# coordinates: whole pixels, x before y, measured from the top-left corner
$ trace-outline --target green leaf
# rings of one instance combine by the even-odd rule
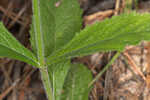
[[[33,20],[31,28],[31,46],[32,44],[33,51],[36,55],[40,64],[40,66],[42,69],[46,69],[45,57],[49,55],[54,51],[60,48],[73,38],[73,37],[75,33],[80,31],[82,21],[81,20],[81,15],[82,13],[78,3],[77,0],[59,0],[61,1],[55,0],[32,0],[33,6]],[[50,87],[50,85],[48,86],[49,81],[45,80],[43,80],[44,84],[45,84],[48,96],[49,99],[54,98],[48,95],[52,93],[50,93],[52,89],[51,90],[46,87]],[[46,79],[48,75],[43,73],[45,72],[41,72],[42,76],[43,74],[43,79]],[[56,5],[59,1],[61,3],[58,8]],[[56,91],[61,87],[59,86],[57,90]],[[54,75],[56,74],[57,75],[55,72]]]
[[[7,30],[4,25],[0,22],[0,57],[8,57],[14,59],[20,60],[25,62],[34,66],[37,66],[38,65],[37,60],[33,54],[31,53],[33,52],[31,52],[19,43],[20,42],[16,40]]]
[[[53,87],[53,93],[55,100],[60,100],[61,92],[62,94],[64,82],[70,67],[71,66],[70,61],[71,60],[65,60],[61,62],[56,64],[53,64],[49,66],[48,67],[50,78],[51,79],[53,84],[52,83]]]
[[[99,22],[93,25],[87,27],[79,33],[78,32],[74,38],[73,38],[71,42],[67,44],[64,48],[55,52],[50,56],[48,57],[47,61],[49,62],[48,64],[53,61],[53,63],[58,61],[64,58],[69,58],[77,56],[82,56],[91,54],[97,52],[102,52],[115,50],[120,51],[122,51],[126,45],[135,45],[141,41],[142,40],[150,40],[150,14],[139,14],[134,12],[130,14],[123,14],[119,16],[115,16],[110,19],[107,19],[102,22]]]
[[[46,91],[47,97],[49,100],[53,100],[53,96],[52,89],[51,80],[49,80],[49,75],[47,66],[45,62],[45,57],[49,51],[51,47],[49,46],[52,44],[53,38],[51,40],[51,36],[52,38],[54,34],[51,34],[50,31],[51,29],[53,32],[53,26],[47,21],[53,21],[53,16],[51,16],[49,5],[49,0],[32,0],[33,8],[33,12],[31,32],[31,44],[33,48],[33,51],[36,55],[38,59],[40,69],[42,81],[45,89]]]
[[[51,13],[50,6],[50,0],[32,0],[33,8],[33,16],[31,28],[30,32],[31,36],[31,43],[34,53],[38,56],[44,56],[48,55],[48,53],[52,52],[52,51],[54,47],[53,43],[54,39],[53,36],[54,38],[55,22],[54,17]]]
[[[88,95],[90,91],[89,87],[88,89],[88,84],[90,83],[92,79],[92,75],[91,73],[84,65],[80,64],[72,64],[71,69],[70,69],[66,79],[65,82],[64,87],[64,91],[63,89],[62,95],[60,100],[88,100]]]
[[[35,51],[34,51],[36,55],[37,55],[38,60],[40,64],[40,66],[43,66],[41,67],[45,66],[45,50],[44,52],[45,48],[47,42],[48,44],[48,40],[45,44],[45,38],[43,37],[50,37],[51,34],[49,34],[45,32],[46,30],[47,28],[48,30],[48,26],[44,25],[43,20],[45,21],[49,16],[47,15],[48,16],[44,15],[48,12],[46,12],[48,9],[48,0],[46,0],[42,2],[41,1],[43,0],[32,0],[33,8],[33,14],[31,34],[31,42],[33,49],[33,50],[37,50]],[[42,16],[48,17],[44,19],[45,18],[42,18]],[[44,5],[44,3],[45,1],[46,2],[45,4],[47,5]]]
[[[50,4],[52,15],[54,15],[55,21],[55,38],[54,36],[55,41],[54,42],[55,46],[55,50],[58,50],[59,49],[67,43],[74,37],[75,33],[80,31],[82,23],[82,17],[81,19],[82,13],[82,12],[80,8],[80,5],[79,5],[77,0],[51,0]],[[58,7],[56,7],[56,3],[57,4],[60,3]]]
[[[82,19],[81,21],[81,16],[82,12],[77,1],[78,0],[33,0],[33,20],[33,24],[31,30],[31,42],[33,49],[34,53],[38,51],[36,42],[39,40],[35,38],[37,37],[41,37],[43,44],[42,48],[40,49],[44,48],[44,56],[47,56],[54,51],[59,49],[71,40],[75,34],[75,32],[79,32],[81,27]],[[42,35],[36,35],[36,33],[40,33]],[[56,6],[59,2],[60,4],[58,7]]]

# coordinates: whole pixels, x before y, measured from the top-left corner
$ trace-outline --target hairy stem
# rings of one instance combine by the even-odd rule
[[[45,69],[40,69],[41,76],[44,87],[44,89],[45,89],[48,100],[54,100],[53,91],[52,90],[52,86],[50,81],[48,72],[47,68]]]

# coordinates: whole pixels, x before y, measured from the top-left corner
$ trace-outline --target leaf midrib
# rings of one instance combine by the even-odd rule
[[[126,35],[126,33],[123,33],[123,34],[119,34],[115,36],[112,36],[113,37],[107,38],[107,39],[101,40],[91,44],[87,45],[81,48],[77,48],[77,49],[71,51],[71,52],[68,53],[65,53],[63,55],[60,56],[55,56],[55,54],[57,54],[59,51],[61,51],[61,50],[59,50],[55,52],[50,56],[47,59],[48,60],[50,59],[51,60],[51,63],[48,63],[49,65],[52,64],[53,60],[57,59],[57,58],[60,58],[69,55],[70,53],[72,54],[72,53],[79,52],[81,49],[84,49],[90,47],[90,46],[95,45],[98,43],[100,44],[101,42],[103,42],[103,41],[109,41],[109,40],[113,40],[115,38],[120,36],[123,35],[123,36]],[[129,32],[129,33],[133,33],[129,35],[132,35],[137,33],[141,33],[141,32],[150,32],[150,31]],[[69,56],[67,57],[68,60],[69,58],[75,57],[80,55],[76,55],[76,56]],[[84,53],[84,55],[82,55],[83,57],[84,55],[88,55],[89,53]],[[140,34],[141,36],[142,34]],[[66,48],[66,46],[64,48]],[[49,60],[48,62],[50,62]],[[115,49],[114,49],[115,50]],[[91,54],[91,53],[90,53]]]
[[[15,49],[14,47],[11,46],[11,48],[10,47],[6,45],[6,43],[9,45],[10,44],[10,41],[6,38],[4,36],[1,36],[5,40],[5,43],[4,44],[0,43],[0,45],[25,57],[33,62],[37,64],[37,61],[34,60],[32,59],[36,59],[34,56],[34,55],[32,55],[32,52],[29,51],[26,51],[28,52],[31,53],[31,56],[33,56],[31,58],[25,55],[25,52],[24,49],[27,49],[22,47],[22,48],[19,48],[21,51],[23,50],[23,52],[20,52]],[[18,42],[18,41],[17,41]],[[23,53],[24,52],[24,53]]]
[[[29,60],[30,60],[36,65],[38,65],[38,62],[34,59],[37,59],[32,55],[33,58],[31,58],[25,55],[20,52],[19,52],[13,48],[9,48],[9,47],[0,43],[0,46],[2,46],[10,50],[11,51],[18,53],[17,54],[22,56],[28,59]]]
[[[61,49],[58,50],[54,52],[49,56],[46,58],[49,58],[55,56],[56,53],[60,51],[64,48],[69,47],[67,46],[71,43],[69,43]],[[124,34],[125,33],[121,33],[119,34],[118,34],[109,38],[101,40],[102,41],[109,40],[120,35]],[[79,49],[85,48],[90,46],[85,46],[81,48],[76,48]],[[91,45],[96,43],[100,41],[98,41],[96,42],[88,45]],[[71,52],[75,52],[79,50],[74,50]],[[144,21],[145,21],[149,19],[145,19]],[[142,25],[145,24],[144,22]],[[128,23],[128,25],[129,25],[129,24]],[[141,25],[140,24],[140,26],[141,26]],[[138,27],[139,27],[139,26],[138,25]],[[118,29],[118,31],[119,31],[119,30]],[[133,32],[132,31],[132,33],[133,33]],[[72,39],[72,41],[73,41],[73,40]],[[70,42],[71,42],[71,41],[70,40]],[[64,55],[65,55],[65,54],[64,53]],[[61,56],[60,55],[60,57],[61,57]],[[57,58],[57,57],[56,56],[56,58]]]
[[[34,3],[33,2],[34,6],[38,6],[33,8],[35,9],[33,10],[37,11],[33,13],[37,13],[33,16],[33,20],[34,24],[33,22],[35,34],[36,47],[37,51],[38,60],[41,65],[42,66],[46,65],[44,63],[44,47],[43,40],[44,42],[43,38],[43,34],[41,33],[43,33],[42,29],[42,25],[40,24],[42,24],[41,20],[40,7],[40,1],[38,0],[34,1],[36,0],[33,1],[38,3]]]

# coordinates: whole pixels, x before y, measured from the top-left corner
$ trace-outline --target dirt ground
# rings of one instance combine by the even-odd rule
[[[143,41],[137,46],[130,46],[126,47],[126,49],[110,68],[107,71],[94,85],[94,87],[89,95],[89,100],[150,100],[150,43]],[[47,100],[45,94],[41,80],[39,70],[36,68],[19,61],[13,60],[6,58],[0,60],[0,100]],[[135,9],[138,13],[150,12],[150,0],[79,0],[80,5],[83,10],[83,28],[96,22],[97,21],[102,21],[107,18],[111,18],[112,16],[116,16],[127,11],[128,13]],[[32,12],[32,5],[31,0],[0,0],[0,19],[13,35],[27,48],[31,49],[29,38],[30,36],[29,31],[31,22]],[[82,63],[86,65],[90,69],[93,74],[93,78],[97,75],[113,56],[114,52],[109,52],[105,53],[95,53],[95,54],[80,58],[74,58],[73,61]],[[127,8],[127,3],[131,6]]]

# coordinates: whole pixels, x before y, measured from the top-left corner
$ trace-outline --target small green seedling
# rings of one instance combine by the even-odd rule
[[[1,22],[0,27],[0,57],[7,57],[18,60],[23,61],[36,67],[40,69],[42,80],[47,94],[48,100],[88,100],[88,96],[91,86],[97,79],[92,80],[92,76],[90,71],[85,67],[81,64],[71,64],[70,59],[73,57],[81,56],[85,56],[93,53],[98,52],[116,51],[118,52],[109,63],[102,72],[103,73],[109,65],[111,65],[119,55],[120,52],[123,51],[126,45],[134,45],[138,44],[142,40],[150,40],[150,14],[139,14],[134,12],[129,14],[123,14],[119,16],[115,16],[110,19],[107,19],[102,22],[98,22],[94,25],[88,26],[85,29],[81,30],[82,22],[82,12],[78,3],[77,0],[61,0],[61,3],[57,4],[60,0],[32,0],[33,8],[33,16],[31,28],[30,32],[31,34],[31,39],[32,51],[29,50],[21,45],[7,30]]]

